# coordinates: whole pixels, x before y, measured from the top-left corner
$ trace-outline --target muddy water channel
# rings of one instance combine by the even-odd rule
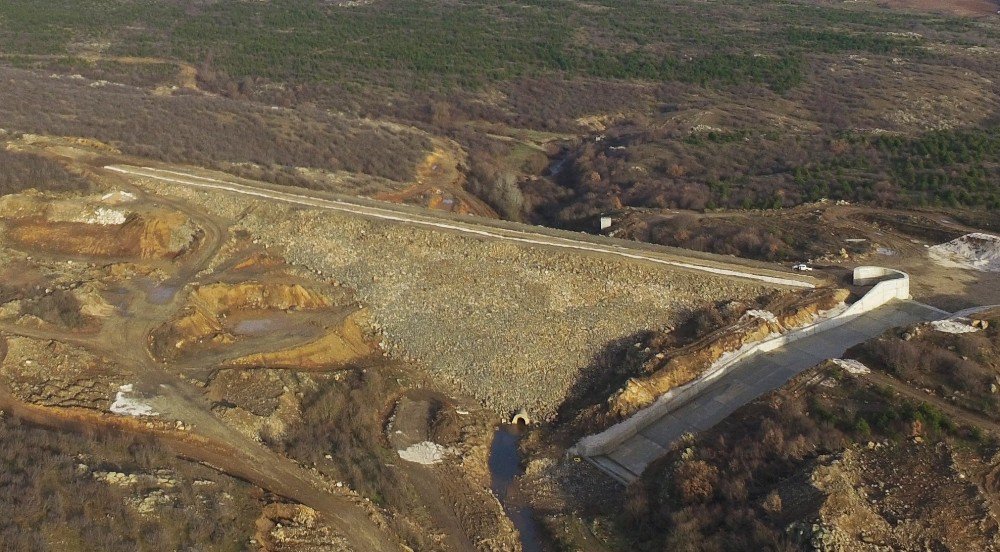
[[[540,530],[531,507],[526,505],[517,492],[515,478],[523,474],[522,464],[518,446],[523,430],[519,426],[502,425],[495,432],[488,462],[492,480],[491,488],[499,499],[513,524],[519,532],[522,546],[524,552],[541,552],[543,548],[541,542]]]

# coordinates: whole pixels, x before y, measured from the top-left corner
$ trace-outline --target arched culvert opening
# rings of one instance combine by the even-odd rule
[[[521,409],[520,411],[513,416],[511,420],[511,424],[518,427],[523,428],[531,424],[531,420],[529,415],[525,409]]]

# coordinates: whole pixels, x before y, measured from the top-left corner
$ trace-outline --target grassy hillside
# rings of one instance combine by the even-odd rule
[[[996,208],[1000,203],[995,180],[1000,177],[996,130],[1000,93],[996,80],[999,30],[996,16],[969,18],[895,11],[868,4],[758,0],[744,2],[567,0],[506,2],[382,0],[354,5],[312,0],[267,1],[125,0],[11,0],[0,5],[0,51],[6,64],[149,87],[168,88],[182,63],[203,91],[268,105],[312,108],[413,124],[458,141],[470,152],[470,188],[506,216],[568,227],[593,214],[626,206],[693,209],[785,207],[824,198],[885,204],[931,205],[952,208]],[[375,150],[348,142],[318,161],[314,155],[284,155],[281,162],[369,172],[398,180],[413,168],[414,156],[405,156],[398,172],[391,160],[378,160],[376,169],[357,159]],[[270,156],[259,153],[224,155],[228,162],[253,161]],[[553,162],[566,170],[551,176],[543,168]],[[177,146],[143,143],[149,151]],[[48,108],[39,104],[27,106],[29,115]],[[536,159],[522,159],[526,142]],[[257,134],[277,138],[281,133],[266,129]],[[536,130],[554,134],[521,139]]]

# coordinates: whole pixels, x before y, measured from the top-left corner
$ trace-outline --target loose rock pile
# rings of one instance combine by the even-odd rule
[[[115,395],[116,385],[113,379],[122,369],[111,366],[107,360],[96,357],[82,349],[60,343],[19,337],[7,338],[7,354],[0,365],[0,378],[20,400],[46,406],[75,407],[106,409]]]

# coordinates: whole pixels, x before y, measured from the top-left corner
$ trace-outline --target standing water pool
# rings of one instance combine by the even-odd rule
[[[511,521],[519,533],[523,552],[541,552],[543,549],[541,544],[539,527],[531,507],[524,504],[512,490],[515,483],[515,478],[523,474],[518,446],[523,430],[520,426],[502,425],[495,432],[488,462],[492,480],[491,486],[494,493],[499,499]]]

